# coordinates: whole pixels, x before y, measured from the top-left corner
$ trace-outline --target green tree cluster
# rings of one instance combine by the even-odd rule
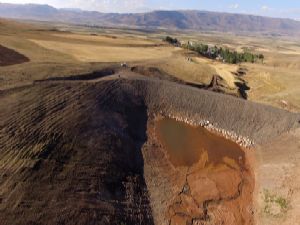
[[[221,60],[224,62],[232,64],[236,64],[244,62],[254,63],[259,61],[263,62],[264,60],[264,55],[262,54],[255,54],[251,53],[249,49],[244,47],[243,52],[232,51],[229,49],[215,46],[211,47],[209,45],[201,43],[197,43],[189,42],[186,44],[181,45],[180,41],[178,39],[170,37],[171,36],[166,36],[163,40],[171,44],[176,46],[180,46],[184,48],[186,48],[208,58]]]
[[[188,42],[188,44],[184,46],[182,46],[192,51],[194,51],[203,56],[213,59],[217,59],[222,60],[227,63],[234,64],[245,62],[255,63],[259,60],[263,62],[264,58],[264,54],[254,54],[246,50],[243,51],[245,52],[240,53],[236,51],[232,51],[227,48],[217,47],[218,46],[209,47],[207,44],[197,43],[196,44]]]

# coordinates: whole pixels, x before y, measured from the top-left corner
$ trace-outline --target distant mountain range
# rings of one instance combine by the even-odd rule
[[[75,9],[57,9],[49,5],[27,4],[16,4],[0,3],[0,17],[9,18],[61,22],[102,26],[124,26],[144,28],[159,28],[177,30],[211,31],[234,32],[256,32],[272,34],[300,34],[300,22],[295,20],[289,19],[273,18],[249,15],[201,11],[155,11],[147,13],[129,13],[125,14],[111,13],[102,13],[94,11],[86,11]]]

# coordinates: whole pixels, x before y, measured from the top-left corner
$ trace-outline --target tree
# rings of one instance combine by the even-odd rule
[[[175,38],[173,38],[169,36],[168,36],[163,40],[173,45],[178,45],[181,43]]]
[[[263,64],[264,60],[264,55],[263,54],[259,54],[258,57],[262,62]]]

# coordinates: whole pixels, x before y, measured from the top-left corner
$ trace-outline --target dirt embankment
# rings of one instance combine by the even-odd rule
[[[109,68],[105,68],[101,70],[91,72],[91,73],[75,75],[59,77],[51,77],[47,79],[40,80],[36,80],[33,82],[37,83],[41,82],[58,81],[85,81],[99,79],[108,76],[114,75],[116,72],[117,68],[116,67],[113,67]]]
[[[22,54],[19,53],[12,49],[10,49],[1,45],[0,46],[0,66],[6,66],[28,62],[30,61],[29,58],[28,58]]]
[[[1,93],[0,122],[0,156],[0,220],[4,225],[21,224],[168,224],[168,207],[185,185],[187,171],[183,169],[170,169],[170,165],[151,133],[151,125],[157,115],[166,116],[171,115],[188,119],[192,121],[208,120],[216,126],[250,138],[257,142],[264,142],[299,125],[299,115],[219,94],[160,80],[143,77],[122,78],[118,79],[106,79],[95,82],[45,82]],[[222,207],[222,201],[214,201],[213,207]],[[192,204],[186,195],[181,197],[187,197],[185,204]],[[229,191],[227,197],[236,196]],[[193,174],[200,179],[199,174]],[[248,224],[244,220],[241,224]],[[204,211],[210,209],[203,207]],[[246,210],[243,206],[240,210]]]
[[[218,75],[214,75],[211,80],[212,81],[208,84],[198,84],[182,80],[159,69],[155,67],[137,66],[135,66],[130,68],[131,71],[145,76],[147,77],[156,78],[167,81],[172,81],[180,84],[184,84],[189,86],[194,87],[205,90],[207,90],[232,96],[240,98],[247,99],[248,97],[247,91],[249,91],[251,87],[248,87],[246,82],[240,77],[239,78],[235,83],[234,81],[235,88],[231,88],[227,83],[222,77]],[[242,76],[243,71],[239,71],[238,76]]]
[[[208,121],[214,126],[227,131],[230,131],[238,135],[249,138],[258,144],[266,142],[269,138],[273,138],[281,134],[299,126],[300,115],[269,106],[248,101],[241,99],[215,93],[169,82],[161,82],[156,80],[140,79],[131,81],[140,91],[146,100],[147,105],[150,111],[154,113],[169,116],[184,120],[190,123],[197,123],[197,121]]]

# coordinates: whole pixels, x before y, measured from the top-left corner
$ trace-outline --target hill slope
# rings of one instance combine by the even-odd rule
[[[146,13],[133,13],[128,14],[106,13],[95,12],[65,9],[57,9],[48,5],[26,4],[23,5],[15,4],[0,3],[0,13],[1,17],[22,19],[27,19],[47,21],[55,21],[64,22],[106,26],[128,26],[135,27],[158,28],[193,30],[223,31],[240,32],[267,32],[279,34],[291,34],[300,33],[300,22],[289,19],[270,18],[266,17],[248,15],[224,13],[201,11],[157,11]]]
[[[98,80],[80,81],[48,81],[0,93],[0,146],[0,189],[0,220],[3,225],[20,224],[71,224],[170,224],[169,208],[181,191],[187,177],[185,169],[172,167],[164,152],[154,140],[154,136],[149,128],[155,120],[155,115],[173,115],[193,121],[208,120],[224,129],[234,131],[243,136],[248,136],[256,142],[267,142],[272,138],[299,126],[299,115],[270,107],[169,82],[135,75],[128,78],[116,75]],[[240,199],[240,193],[235,197],[225,200],[243,209],[237,213],[240,217],[244,215],[245,205],[235,202],[235,198]],[[206,210],[212,215],[218,215],[213,219],[227,219],[212,207]],[[224,203],[218,201],[218,206],[227,207]],[[202,222],[207,222],[207,217],[203,217]],[[242,224],[238,222],[222,224]]]

